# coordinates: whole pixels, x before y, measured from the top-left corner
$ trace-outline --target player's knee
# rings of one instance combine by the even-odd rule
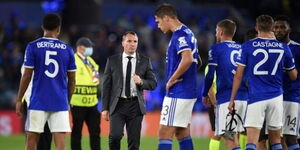
[[[268,126],[268,130],[274,131],[279,130],[282,128],[279,126]]]

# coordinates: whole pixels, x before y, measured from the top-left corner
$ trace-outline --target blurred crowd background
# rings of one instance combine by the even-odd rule
[[[62,33],[58,38],[74,47],[77,39],[82,36],[89,37],[95,43],[93,57],[100,66],[100,73],[102,74],[104,70],[107,58],[112,55],[117,53],[122,52],[121,39],[121,35],[126,31],[131,30],[137,32],[139,39],[139,44],[138,51],[143,54],[149,56],[152,60],[154,71],[158,80],[158,86],[155,91],[145,92],[147,103],[147,110],[152,111],[159,110],[161,106],[165,90],[165,57],[166,49],[171,35],[164,36],[158,29],[153,16],[156,6],[164,2],[175,4],[182,22],[191,28],[197,38],[200,54],[203,61],[203,65],[199,71],[199,94],[198,101],[195,106],[194,111],[204,111],[205,109],[201,103],[201,96],[204,76],[203,71],[207,61],[207,53],[210,47],[215,41],[215,26],[218,21],[226,18],[233,19],[238,24],[238,30],[234,39],[240,43],[244,42],[246,31],[254,27],[256,17],[261,14],[268,14],[274,16],[284,14],[290,17],[292,28],[292,39],[299,42],[300,40],[300,20],[298,14],[300,14],[300,0],[183,0],[77,0],[0,0],[0,110],[10,109],[14,109],[20,78],[20,68],[23,62],[24,53],[27,43],[42,36],[41,24],[43,16],[47,13],[54,12],[60,14],[63,19]]]

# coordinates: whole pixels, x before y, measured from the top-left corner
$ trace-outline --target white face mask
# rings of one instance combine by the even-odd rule
[[[91,56],[93,53],[93,48],[91,47],[87,48],[85,48],[84,56]]]

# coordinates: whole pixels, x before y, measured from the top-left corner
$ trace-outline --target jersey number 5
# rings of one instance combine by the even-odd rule
[[[44,72],[48,77],[52,78],[56,77],[56,76],[58,73],[59,67],[58,62],[54,59],[49,57],[52,55],[57,55],[57,52],[55,51],[46,51],[45,60],[45,65],[48,66],[51,64],[55,65],[54,66],[54,70],[51,74],[51,72],[48,71],[50,70],[45,70],[45,72]]]

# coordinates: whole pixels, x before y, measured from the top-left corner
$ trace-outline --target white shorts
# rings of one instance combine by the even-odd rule
[[[292,135],[299,136],[299,103],[295,102],[285,101],[283,101],[283,123],[282,134],[287,135]]]
[[[165,97],[163,103],[160,120],[160,124],[162,125],[178,127],[184,127],[186,128],[191,123],[192,113],[193,108],[196,101],[196,97],[195,99],[183,99],[177,98]]]
[[[51,132],[71,132],[71,130],[69,120],[69,112],[67,111],[60,111],[52,112],[36,110],[28,110],[27,117],[25,125],[25,131],[40,133],[44,132],[44,127],[46,122],[48,122],[48,125]]]
[[[269,126],[276,128],[281,128],[282,126],[283,106],[283,96],[281,95],[274,98],[269,99],[253,103],[248,105],[246,114],[245,123],[244,127],[254,127],[260,129],[262,128],[264,120],[266,121],[266,128],[267,130]]]
[[[239,132],[243,132],[244,130],[243,124],[246,111],[247,103],[247,101],[245,101],[235,100],[235,105],[236,115],[233,116],[234,118],[234,120],[232,120],[231,127],[230,126],[230,121],[232,118],[232,116],[229,112],[228,108],[229,102],[224,103],[219,105],[217,105],[216,112],[215,130],[215,134],[216,136],[220,136],[224,134],[226,129],[226,131]],[[226,127],[227,125],[227,129]]]

